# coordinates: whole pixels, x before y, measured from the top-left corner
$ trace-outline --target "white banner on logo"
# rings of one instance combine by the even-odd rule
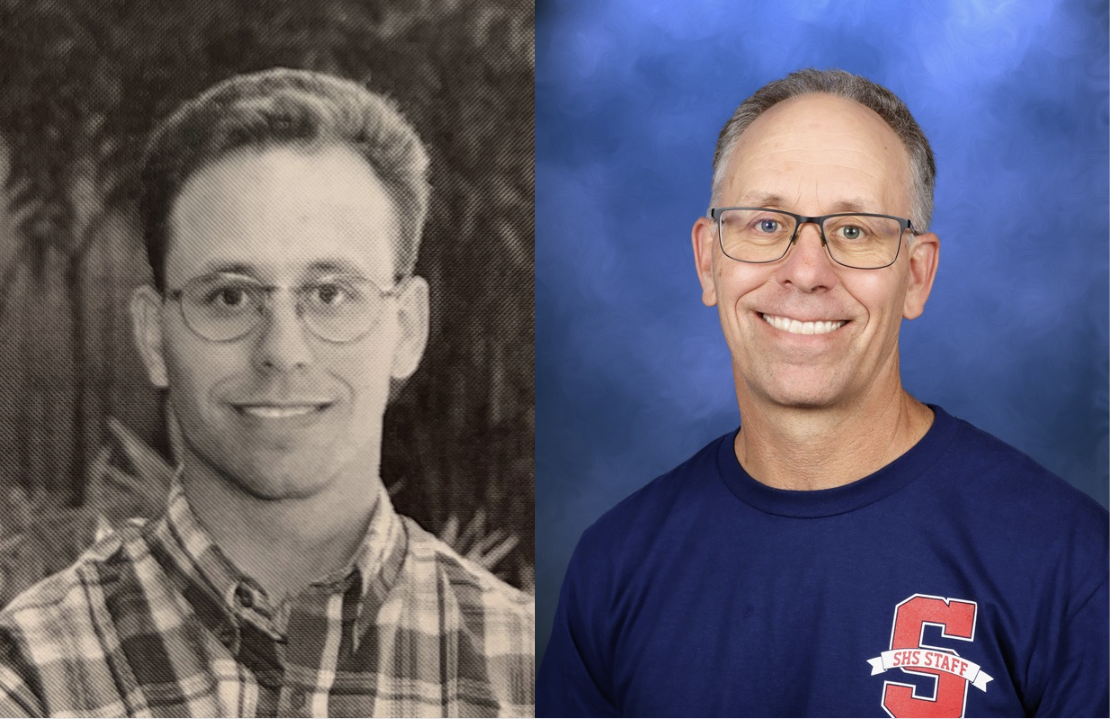
[[[993,679],[980,668],[976,663],[961,659],[958,655],[945,652],[923,649],[902,649],[885,651],[878,657],[867,660],[872,667],[872,675],[880,674],[890,669],[897,668],[912,670],[938,670],[959,676],[968,681],[982,691],[986,691],[987,683]]]

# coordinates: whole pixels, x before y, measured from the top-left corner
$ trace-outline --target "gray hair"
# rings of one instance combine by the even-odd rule
[[[399,227],[395,246],[396,274],[400,277],[413,271],[429,202],[428,155],[418,136],[391,100],[352,81],[311,71],[278,68],[226,80],[184,104],[156,129],[148,146],[141,172],[140,221],[155,287],[162,292],[165,282],[165,262],[170,242],[169,218],[173,203],[188,178],[204,166],[242,148],[263,148],[290,145],[313,149],[332,143],[350,147],[367,161],[395,203]]]
[[[922,233],[928,229],[932,214],[936,168],[933,154],[927,139],[904,102],[889,90],[865,78],[840,70],[818,70],[809,68],[794,72],[783,78],[765,85],[740,104],[719,135],[714,157],[712,195],[716,199],[724,181],[725,170],[739,137],[760,115],[778,103],[788,99],[814,93],[830,94],[859,103],[877,113],[899,137],[909,155],[912,173],[912,197],[911,220],[916,230]]]

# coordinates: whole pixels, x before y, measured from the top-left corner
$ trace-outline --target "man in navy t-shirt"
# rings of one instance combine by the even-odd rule
[[[586,531],[570,563],[537,686],[539,716],[1108,716],[1108,514],[1103,508],[1003,442],[909,395],[900,384],[898,345],[899,324],[922,314],[937,270],[939,239],[929,231],[935,170],[929,143],[903,102],[883,87],[841,71],[802,70],[762,88],[739,107],[721,133],[715,155],[711,208],[691,230],[704,304],[717,307],[732,361],[742,425],[624,501]]]

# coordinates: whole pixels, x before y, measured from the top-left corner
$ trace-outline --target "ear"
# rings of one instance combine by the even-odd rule
[[[700,283],[702,288],[702,301],[707,306],[715,306],[717,302],[713,271],[714,256],[717,245],[715,224],[713,220],[707,217],[700,217],[693,225],[691,234],[695,261]]]
[[[166,388],[169,384],[163,349],[162,314],[163,306],[162,296],[151,286],[144,285],[132,292],[130,305],[136,346],[145,364],[150,382],[159,388]]]
[[[427,342],[429,330],[429,303],[428,284],[422,277],[412,276],[398,298],[399,341],[395,349],[391,373],[392,378],[400,380],[407,378],[415,371],[423,355]]]
[[[937,270],[939,257],[939,239],[935,233],[925,233],[915,237],[910,247],[910,277],[904,301],[903,318],[910,320],[919,317],[922,313],[931,290]]]

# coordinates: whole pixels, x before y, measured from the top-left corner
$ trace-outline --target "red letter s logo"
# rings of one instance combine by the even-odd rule
[[[924,627],[928,624],[941,627],[943,637],[971,641],[974,636],[977,608],[976,602],[914,594],[896,607],[890,646],[890,650],[921,649]],[[933,696],[916,697],[914,685],[888,681],[884,682],[883,707],[893,717],[963,717],[969,680],[952,673],[918,666],[913,669],[901,668],[904,672],[937,678]],[[932,648],[951,653],[948,649]]]

